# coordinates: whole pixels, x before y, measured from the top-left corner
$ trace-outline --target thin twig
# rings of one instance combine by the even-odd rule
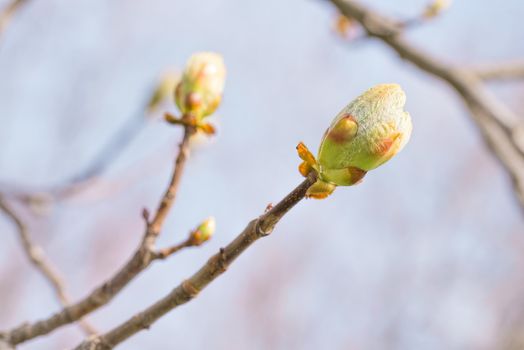
[[[473,74],[476,74],[480,79],[487,80],[515,80],[524,79],[524,60],[516,60],[518,61],[489,64],[484,65],[470,68]]]
[[[156,258],[161,259],[165,259],[181,250],[185,248],[194,246],[189,239],[183,242],[166,248],[160,249],[156,252]]]
[[[15,345],[36,337],[47,334],[60,327],[75,321],[106,304],[110,301],[132,280],[155,260],[159,259],[155,250],[155,243],[167,215],[174,202],[186,161],[189,155],[189,143],[191,136],[197,131],[192,127],[185,126],[184,135],[179,150],[170,184],[162,198],[158,208],[152,221],[146,223],[146,228],[143,239],[134,254],[122,268],[88,295],[79,301],[65,308],[45,319],[32,323],[23,324],[2,335],[10,344]]]
[[[57,270],[48,260],[45,256],[43,250],[32,241],[27,228],[25,224],[3,198],[0,195],[0,208],[11,220],[16,226],[23,249],[24,252],[32,264],[42,275],[49,283],[53,289],[57,298],[63,307],[70,304],[70,298],[66,292],[65,283]],[[86,320],[80,320],[79,324],[83,331],[89,335],[96,334],[96,330]]]
[[[280,219],[304,197],[308,188],[316,181],[316,174],[312,172],[302,183],[271,209],[256,219],[252,220],[240,234],[224,248],[210,258],[198,271],[175,288],[167,295],[144,310],[136,314],[120,325],[103,335],[91,337],[75,348],[75,350],[106,350],[111,349],[128,338],[140,331],[149,328],[154,322],[173,309],[191,300],[210,283],[225,272],[232,262],[257,240],[270,234]]]
[[[412,63],[421,69],[447,82],[461,96],[471,113],[471,117],[479,129],[487,146],[499,160],[512,180],[514,190],[521,206],[524,210],[524,151],[522,145],[515,139],[518,117],[494,95],[488,90],[480,79],[468,69],[456,67],[446,64],[413,46],[402,37],[402,28],[398,26],[398,22],[375,12],[352,0],[330,0],[346,16],[359,22],[369,35],[379,39],[398,53],[400,57]]]
[[[155,259],[165,259],[181,250],[185,248],[193,247],[197,247],[202,245],[211,239],[214,232],[214,218],[209,218],[204,221],[195,229],[190,231],[186,239],[182,242],[165,248],[159,249],[155,252]],[[144,211],[144,218],[147,220],[148,215]]]

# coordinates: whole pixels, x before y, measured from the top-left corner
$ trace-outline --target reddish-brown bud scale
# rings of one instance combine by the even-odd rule
[[[358,124],[353,116],[349,114],[341,118],[337,123],[329,132],[326,136],[335,143],[344,143],[350,141],[354,137],[357,132],[358,128]]]

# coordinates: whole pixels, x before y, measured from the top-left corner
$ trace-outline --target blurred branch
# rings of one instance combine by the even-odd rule
[[[62,198],[70,196],[74,194],[88,186],[110,166],[134,140],[142,129],[148,115],[153,114],[166,99],[170,99],[179,78],[174,72],[165,72],[157,83],[150,96],[136,113],[134,117],[128,120],[115,134],[105,146],[100,151],[90,165],[71,178],[63,185],[54,189],[54,193],[55,197]]]
[[[515,192],[522,208],[524,209],[524,149],[517,139],[517,116],[486,88],[481,80],[466,68],[459,68],[446,64],[413,46],[402,37],[402,26],[397,21],[373,11],[353,0],[330,0],[346,17],[358,21],[370,37],[378,38],[398,53],[400,57],[412,63],[422,70],[441,79],[450,85],[461,96],[471,113],[472,119],[476,124],[480,131],[486,144],[498,159],[512,180]]]
[[[66,292],[65,284],[59,273],[56,269],[48,260],[45,256],[43,250],[32,241],[27,228],[23,221],[18,216],[2,197],[0,195],[0,208],[4,213],[16,226],[24,252],[33,265],[43,276],[49,283],[53,289],[60,303],[64,306],[66,306],[70,303],[70,299]],[[96,330],[88,323],[84,320],[80,320],[79,324],[86,334],[96,334]]]
[[[170,293],[141,312],[137,313],[119,326],[100,336],[94,336],[77,346],[74,350],[106,350],[111,349],[128,338],[140,331],[148,328],[157,320],[175,308],[190,301],[211,282],[224,273],[232,262],[257,240],[270,234],[280,219],[304,197],[308,188],[316,181],[316,174],[312,171],[307,178],[281,201],[268,211],[256,219],[252,220],[240,234],[224,248],[210,258],[198,271],[175,288]]]
[[[142,129],[149,115],[156,112],[161,105],[168,99],[172,98],[172,93],[179,78],[177,74],[168,71],[162,75],[160,80],[156,84],[151,94],[135,113],[132,118],[127,120],[115,133],[100,151],[96,155],[94,159],[83,169],[59,185],[41,189],[33,189],[13,190],[14,186],[11,184],[3,184],[1,192],[6,196],[17,199],[25,203],[44,202],[52,200],[56,200],[65,199],[72,196],[94,184],[107,169],[128,147],[136,138]]]
[[[387,18],[388,21],[382,29],[384,30],[384,34],[393,34],[415,29],[430,22],[441,15],[441,14],[450,4],[452,0],[434,0],[427,4],[426,8],[416,16],[403,19],[399,19]],[[339,12],[334,28],[336,33],[344,39],[353,43],[367,39],[371,36],[366,30],[362,31],[357,31],[357,29],[361,29],[358,21],[348,16],[341,12]]]
[[[74,194],[88,186],[99,176],[106,171],[109,166],[116,160],[138,135],[142,129],[146,119],[142,109],[136,116],[128,120],[115,134],[105,146],[98,153],[93,161],[84,169],[69,179],[66,185],[54,189],[53,194],[58,198],[63,198],[68,197]]]
[[[524,79],[524,60],[517,61],[492,64],[488,64],[476,67],[472,67],[470,70],[480,78],[484,80],[515,80]]]
[[[13,347],[9,344],[0,338],[0,350],[14,350],[14,347]]]
[[[36,337],[47,334],[62,326],[73,322],[111,301],[124,287],[155,260],[160,258],[155,249],[155,243],[165,220],[175,200],[186,161],[189,155],[189,142],[191,137],[196,131],[194,127],[185,126],[183,139],[180,145],[171,180],[169,185],[161,200],[154,217],[150,221],[148,211],[144,209],[144,217],[146,221],[146,229],[142,240],[134,254],[126,264],[109,279],[81,300],[65,308],[45,319],[32,323],[25,323],[2,335],[10,344],[15,345]]]
[[[2,36],[12,18],[12,17],[17,10],[29,0],[14,0],[9,3],[3,9],[0,13],[0,37]]]
[[[2,190],[6,196],[12,197],[25,203],[29,203],[36,199],[51,200],[62,200],[72,196],[94,184],[101,174],[103,174],[112,163],[119,157],[138,135],[142,129],[146,120],[143,107],[119,129],[116,131],[109,141],[96,155],[94,160],[76,174],[72,176],[62,184],[45,189],[31,189],[13,190],[14,185],[8,184],[2,184]]]

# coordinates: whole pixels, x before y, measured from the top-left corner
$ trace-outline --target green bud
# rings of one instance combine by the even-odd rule
[[[221,55],[209,52],[205,52],[195,54],[190,58],[183,73],[182,79],[175,89],[175,101],[182,114],[191,114],[198,120],[203,118],[213,113],[219,105],[221,100],[224,87],[226,71]]]
[[[216,227],[216,223],[214,217],[209,217],[202,222],[191,234],[191,239],[194,245],[200,245],[209,240],[213,236]]]
[[[304,161],[300,166],[301,174],[305,174],[308,168],[307,164],[318,172],[318,181],[308,190],[308,196],[315,198],[325,198],[338,186],[350,186],[359,183],[367,172],[383,164],[390,159],[403,148],[410,138],[412,127],[410,115],[403,110],[406,97],[400,86],[396,84],[380,84],[366,91],[352,102],[339,113],[325,133],[320,146],[318,156],[313,163],[307,155],[308,151],[302,144],[298,146],[300,156]]]

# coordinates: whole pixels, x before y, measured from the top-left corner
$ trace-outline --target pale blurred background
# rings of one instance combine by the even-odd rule
[[[223,54],[228,71],[224,101],[215,118],[219,134],[210,141],[197,144],[186,171],[178,198],[158,244],[165,246],[182,240],[199,221],[212,214],[218,219],[216,237],[202,248],[188,250],[151,266],[108,305],[87,318],[100,330],[109,330],[168,292],[238,234],[248,221],[262,213],[268,203],[278,201],[301,181],[295,147],[299,140],[316,150],[322,134],[336,113],[355,96],[378,82],[398,82],[406,92],[414,126],[411,142],[394,160],[368,175],[360,186],[339,189],[325,201],[304,200],[281,221],[273,235],[257,243],[194,300],[119,346],[123,349],[517,349],[515,339],[524,336],[524,222],[507,177],[494,157],[488,152],[459,98],[443,83],[403,62],[379,41],[345,42],[332,31],[336,11],[327,1],[157,0],[145,1],[45,0],[28,2],[14,18],[0,42],[0,180],[3,188],[36,189],[59,184],[85,167],[128,121],[137,116],[160,74],[169,69],[180,70],[193,51],[213,50]],[[39,212],[17,204],[33,236],[63,273],[74,300],[82,297],[121,266],[137,246],[143,232],[142,207],[154,209],[168,181],[181,131],[157,118],[144,123],[137,137],[94,186]],[[492,62],[524,56],[523,1],[457,0],[444,15],[408,34],[410,40],[444,60],[461,64]],[[0,222],[0,330],[49,315],[60,308],[46,281],[28,263],[21,250],[14,227],[2,216]],[[76,326],[69,326],[21,345],[19,350],[71,348],[84,338]],[[380,1],[364,2],[391,15],[408,18],[423,10],[426,0]],[[524,84],[508,83],[491,85],[517,113],[523,114]]]

